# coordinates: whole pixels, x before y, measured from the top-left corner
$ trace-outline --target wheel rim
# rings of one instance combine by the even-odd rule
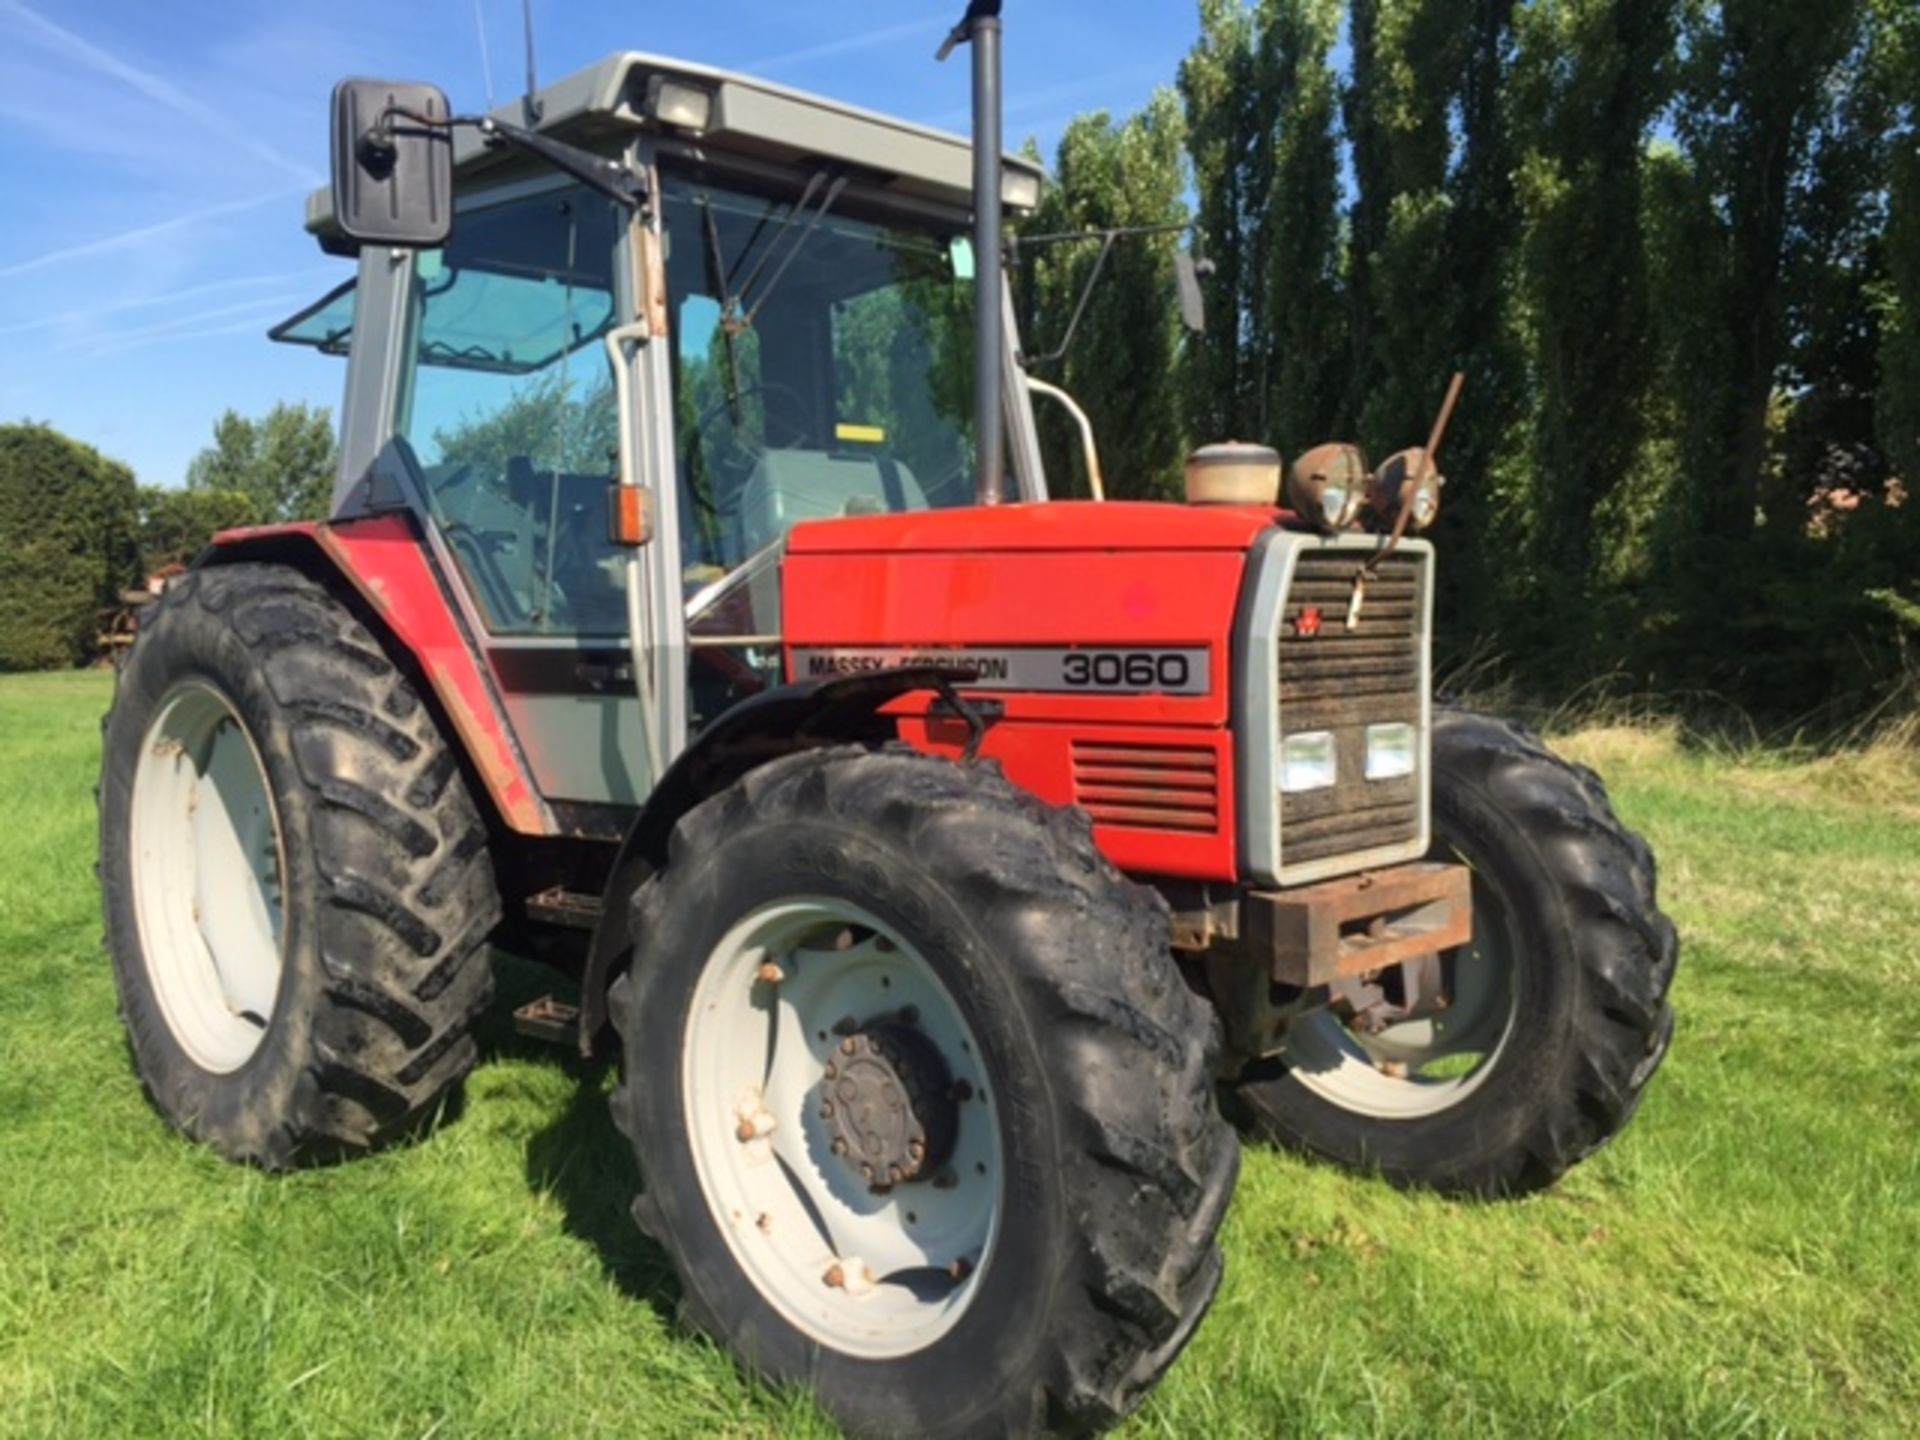
[[[759,908],[731,929],[710,955],[695,990],[683,1041],[682,1074],[686,1130],[704,1198],[735,1259],[758,1293],[795,1327],[826,1347],[861,1358],[890,1360],[925,1348],[949,1332],[969,1308],[991,1260],[1000,1220],[1004,1174],[1000,1138],[975,1036],[953,998],[918,951],[874,915],[836,899],[798,898]],[[902,1170],[889,1185],[889,1160]]]
[[[1345,1110],[1372,1118],[1410,1120],[1430,1116],[1460,1104],[1489,1080],[1510,1037],[1519,1007],[1521,975],[1509,910],[1481,872],[1473,876],[1474,940],[1443,957],[1450,1006],[1436,1015],[1407,1020],[1370,1035],[1354,1029],[1329,1008],[1300,1017],[1289,1028],[1282,1056],[1291,1074],[1310,1091]]]
[[[143,961],[163,1017],[174,1038],[194,1063],[211,1072],[229,1074],[257,1052],[275,1009],[283,966],[285,852],[279,822],[257,747],[231,702],[210,685],[196,681],[177,686],[165,697],[142,743],[131,794],[131,882]]]

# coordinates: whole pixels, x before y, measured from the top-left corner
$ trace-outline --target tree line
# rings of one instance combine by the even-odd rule
[[[336,470],[331,415],[324,409],[282,404],[257,421],[228,410],[215,426],[213,444],[196,456],[180,489],[138,484],[130,468],[41,423],[0,424],[0,621],[0,671],[54,668],[84,663],[99,655],[101,633],[123,604],[121,593],[168,566],[187,563],[216,531],[235,526],[323,516]]]
[[[1037,373],[1069,387],[1095,418],[1111,495],[1174,498],[1189,449],[1216,439],[1259,439],[1292,456],[1327,438],[1356,439],[1375,457],[1422,439],[1454,369],[1470,381],[1443,458],[1450,481],[1438,526],[1442,659],[1549,701],[1595,689],[1725,698],[1762,719],[1847,722],[1915,692],[1920,612],[1920,7],[1902,0],[1198,0],[1199,39],[1137,115],[1087,114],[1065,129],[1047,195],[1024,236],[1109,226],[1190,225],[1207,260],[1208,331],[1187,335],[1171,301],[1176,237],[1034,248],[1014,244],[1016,306]],[[220,526],[322,512],[334,464],[326,413],[288,405],[257,422],[229,413],[180,491],[138,486],[125,468],[39,425],[0,426],[0,669],[76,662],[121,588],[192,553]],[[1072,493],[1081,463],[1075,432],[1044,405],[1041,425],[1057,493]],[[1041,363],[1063,337],[1094,266],[1103,272],[1064,359]]]
[[[1451,656],[1548,699],[1585,687],[1723,697],[1766,719],[1848,720],[1913,687],[1920,609],[1920,103],[1920,6],[1893,0],[1199,0],[1200,38],[1140,114],[1083,116],[1067,127],[1052,168],[1056,182],[1027,232],[1191,221],[1209,262],[1207,334],[1186,337],[1169,300],[1175,238],[1116,246],[1069,355],[1053,371],[1094,415],[1111,493],[1175,496],[1187,449],[1215,439],[1260,439],[1291,456],[1326,438],[1357,439],[1374,457],[1422,440],[1454,369],[1469,386],[1443,458],[1450,481],[1439,525],[1442,636]],[[1016,289],[1029,350],[1042,355],[1063,332],[1100,247],[1082,244],[1025,254]],[[1078,447],[1057,417],[1044,417],[1051,474],[1075,474]]]

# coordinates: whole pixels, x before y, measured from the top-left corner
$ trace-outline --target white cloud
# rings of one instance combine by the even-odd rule
[[[78,353],[82,360],[90,361],[157,342],[180,342],[233,333],[254,332],[264,336],[265,329],[291,314],[298,306],[316,297],[304,290],[289,290],[189,315],[176,316],[143,328],[107,331],[94,336],[88,342],[56,347],[54,354]]]
[[[305,191],[304,186],[278,189],[268,193],[215,205],[184,215],[142,226],[74,246],[65,246],[0,268],[0,280],[12,278],[102,254],[140,246],[210,220],[254,209]]]
[[[76,308],[0,326],[0,337],[42,330],[84,325],[138,310],[163,308],[202,300],[213,295],[266,287],[286,287],[296,282],[311,283],[317,290],[329,275],[338,276],[338,271],[316,268],[310,270],[256,275],[211,281],[182,288],[124,298],[91,306]]]
[[[129,86],[142,95],[209,130],[276,167],[299,177],[304,186],[315,186],[323,179],[308,165],[299,162],[250,133],[246,126],[223,118],[202,101],[155,74],[113,54],[42,15],[19,0],[0,0],[0,11],[21,19],[40,39],[42,44],[94,71]]]
[[[923,34],[930,35],[951,29],[946,23],[924,19],[860,33],[748,62],[739,68],[746,74],[760,74],[874,48]]]

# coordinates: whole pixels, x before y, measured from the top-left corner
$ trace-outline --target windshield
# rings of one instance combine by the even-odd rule
[[[772,199],[683,176],[667,180],[664,201],[669,284],[676,310],[674,368],[684,578],[690,586],[708,583],[780,539],[799,520],[968,505],[974,500],[972,412],[972,255],[962,232],[849,217],[841,201],[820,214],[828,184]]]

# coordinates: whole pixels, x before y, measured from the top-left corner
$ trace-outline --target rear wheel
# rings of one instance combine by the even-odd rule
[[[1441,958],[1445,1008],[1381,1024],[1347,1010],[1325,1008],[1294,1020],[1280,1057],[1250,1067],[1235,1090],[1258,1131],[1285,1144],[1399,1182],[1470,1194],[1508,1194],[1543,1188],[1618,1133],[1632,1117],[1672,1035],[1673,1016],[1667,998],[1678,952],[1674,928],[1656,906],[1654,858],[1646,843],[1618,823],[1597,776],[1557,758],[1517,726],[1462,711],[1437,711],[1433,740],[1433,857],[1473,869],[1474,940]]]
[[[669,863],[635,898],[636,962],[611,995],[628,1068],[614,1103],[646,1181],[634,1213],[676,1262],[688,1317],[773,1381],[807,1385],[856,1434],[945,1436],[1094,1430],[1128,1412],[1155,1383],[1190,1337],[1220,1280],[1216,1235],[1237,1173],[1237,1146],[1210,1103],[1215,1023],[1172,966],[1163,904],[1107,867],[1083,818],[1020,795],[993,770],[904,753],[834,750],[774,761],[686,815],[675,832]]]
[[[136,1067],[155,1104],[174,1125],[230,1158],[277,1169],[366,1149],[409,1131],[438,1107],[476,1059],[470,1027],[492,993],[483,943],[500,913],[480,819],[450,751],[412,689],[360,623],[321,586],[281,566],[239,565],[186,575],[145,615],[104,732],[100,869],[108,942]]]

